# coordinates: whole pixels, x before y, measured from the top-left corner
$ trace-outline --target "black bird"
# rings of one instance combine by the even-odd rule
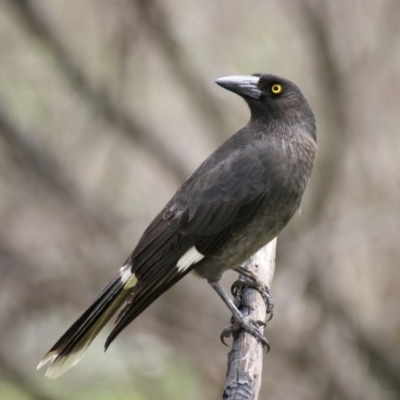
[[[162,294],[191,271],[208,281],[231,310],[234,318],[244,329],[254,335],[263,345],[267,344],[266,340],[254,324],[244,319],[229,297],[218,283],[224,271],[230,269],[245,274],[268,300],[269,296],[268,288],[263,288],[254,276],[240,266],[243,262],[278,235],[299,208],[302,196],[311,173],[316,152],[316,130],[313,112],[298,87],[287,79],[268,74],[255,74],[251,76],[234,76],[217,79],[217,84],[241,96],[250,107],[251,117],[247,125],[231,137],[203,162],[197,170],[187,179],[168,203],[144,232],[135,249],[117,273],[101,291],[89,307],[55,344],[37,367],[50,363],[46,376],[55,379],[80,360],[90,343],[119,308],[125,304],[117,319],[116,324],[105,344],[106,349],[122,330]]]

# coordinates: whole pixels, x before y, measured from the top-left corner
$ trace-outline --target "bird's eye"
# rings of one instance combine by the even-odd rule
[[[271,92],[274,94],[280,94],[282,91],[282,86],[278,84],[273,84],[271,87]]]

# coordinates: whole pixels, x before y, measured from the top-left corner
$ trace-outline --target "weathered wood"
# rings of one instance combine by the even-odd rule
[[[228,369],[223,394],[223,400],[257,400],[261,386],[262,366],[263,354],[266,350],[261,345],[253,336],[240,329],[238,332],[234,333],[232,348],[228,356]],[[263,283],[270,287],[275,269],[276,238],[266,246],[258,251],[250,260],[245,263],[246,268],[256,274]],[[243,314],[245,316],[250,316],[251,320],[264,322],[266,319],[266,306],[263,299],[257,290],[251,288],[247,288],[241,293],[239,293],[235,299],[235,303]],[[239,279],[244,279],[240,275]]]

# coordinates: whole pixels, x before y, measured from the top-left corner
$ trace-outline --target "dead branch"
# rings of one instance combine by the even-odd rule
[[[264,350],[260,343],[251,335],[241,330],[233,335],[234,341],[230,352],[228,356],[228,370],[223,393],[223,400],[256,400],[260,391],[262,376],[262,363]],[[246,268],[252,271],[266,285],[270,288],[275,269],[276,238],[266,246],[258,251],[246,264]],[[256,289],[247,288],[235,300],[235,302],[241,312],[255,321],[265,321],[266,315],[266,305],[262,297]]]

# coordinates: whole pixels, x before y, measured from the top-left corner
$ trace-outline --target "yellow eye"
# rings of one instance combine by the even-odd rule
[[[282,91],[282,86],[278,84],[273,84],[271,87],[271,92],[274,94],[280,94]]]

